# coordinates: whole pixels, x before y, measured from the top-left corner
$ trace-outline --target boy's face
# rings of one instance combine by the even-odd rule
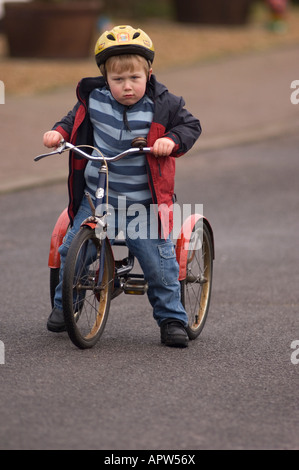
[[[151,74],[151,69],[148,78],[147,76],[144,67],[141,63],[135,62],[133,70],[129,70],[121,72],[111,71],[107,73],[107,79],[111,92],[113,96],[117,101],[123,105],[128,106],[134,105],[136,103],[142,98],[145,93],[147,81]]]

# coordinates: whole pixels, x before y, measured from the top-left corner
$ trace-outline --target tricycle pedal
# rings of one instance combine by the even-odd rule
[[[133,279],[129,279],[124,283],[123,288],[125,294],[134,295],[143,295],[147,292],[148,288],[148,283],[144,280]]]

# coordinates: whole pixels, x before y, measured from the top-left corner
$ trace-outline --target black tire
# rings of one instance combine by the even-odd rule
[[[213,247],[210,232],[202,218],[195,225],[192,232],[192,237],[189,243],[188,250],[186,276],[184,280],[180,281],[181,285],[181,299],[187,313],[189,321],[188,326],[186,329],[190,340],[197,339],[205,324],[209,309],[212,285],[213,265]]]
[[[113,263],[111,259],[111,252],[107,243],[105,243],[105,256],[102,283],[98,286],[98,278],[99,274],[102,242],[95,236],[95,231],[88,227],[83,227],[75,236],[68,251],[65,263],[63,279],[63,292],[62,296],[64,317],[67,331],[71,340],[78,348],[83,349],[91,348],[96,344],[103,332],[105,327],[109,312],[111,296],[113,276]]]
[[[50,297],[52,309],[54,308],[54,303],[55,291],[57,286],[59,282],[59,278],[60,268],[50,268]]]

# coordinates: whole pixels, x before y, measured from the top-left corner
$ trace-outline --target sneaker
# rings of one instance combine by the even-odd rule
[[[47,324],[47,329],[52,332],[62,332],[66,331],[64,319],[63,311],[60,310],[54,307],[48,319]]]
[[[185,328],[182,322],[178,320],[164,320],[161,324],[160,328],[161,332],[161,343],[171,347],[179,347],[183,348],[188,346],[189,339]]]

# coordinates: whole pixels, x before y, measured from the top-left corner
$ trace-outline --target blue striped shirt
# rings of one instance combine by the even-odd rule
[[[152,122],[154,109],[154,102],[146,95],[133,106],[127,107],[117,102],[106,88],[92,90],[89,99],[89,113],[94,131],[94,146],[100,149],[103,154],[108,157],[113,156],[131,147],[132,140],[136,137],[146,137]],[[146,159],[145,154],[128,156],[116,162],[109,162],[109,204],[116,208],[118,207],[118,197],[126,198],[126,207],[134,203],[149,205],[152,201],[146,168]],[[97,185],[99,163],[89,161],[85,169],[86,190],[94,197]]]

